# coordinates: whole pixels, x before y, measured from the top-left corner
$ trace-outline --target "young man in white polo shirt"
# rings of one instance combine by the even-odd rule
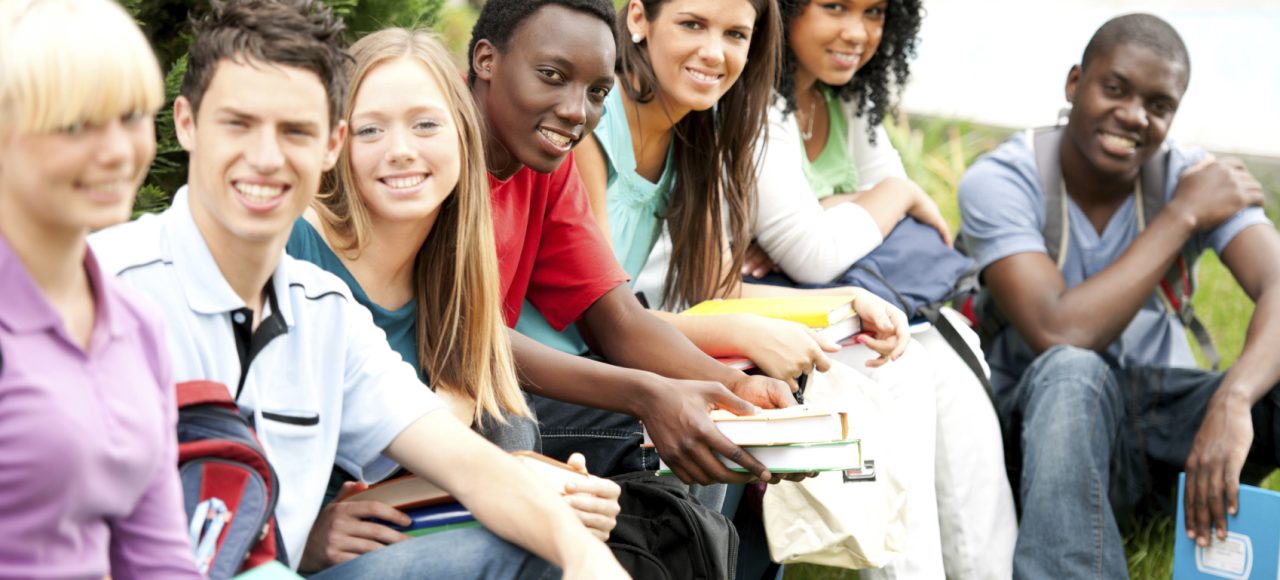
[[[563,568],[567,577],[625,577],[605,545],[591,535],[562,500],[509,457],[452,418],[437,397],[418,381],[414,369],[400,359],[340,279],[283,254],[290,228],[317,192],[321,173],[334,165],[347,127],[339,119],[346,83],[340,25],[320,3],[310,0],[248,0],[216,5],[199,21],[175,115],[179,140],[190,155],[188,182],[167,212],[97,234],[92,242],[105,268],[148,294],[165,315],[175,380],[210,379],[226,383],[242,409],[253,414],[260,439],[281,480],[276,514],[291,566],[297,568],[334,462],[369,481],[387,476],[398,463],[449,491],[470,508],[486,528],[430,535],[369,553],[317,575],[352,577],[539,577],[545,564],[492,535],[496,534]]]

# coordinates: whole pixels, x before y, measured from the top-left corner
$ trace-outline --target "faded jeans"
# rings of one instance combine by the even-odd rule
[[[510,579],[533,580],[560,577],[559,571],[545,561],[481,528],[469,528],[436,533],[414,538],[369,552],[359,557],[310,576],[314,580],[394,578],[399,579],[424,578]]]
[[[1022,518],[1014,559],[1014,578],[1126,578],[1127,565],[1115,512],[1128,510],[1153,491],[1164,493],[1167,481],[1185,462],[1210,399],[1222,379],[1222,374],[1198,369],[1115,368],[1093,351],[1058,345],[1035,360],[1016,385],[996,393],[1002,421],[1018,430],[1022,461],[1020,492]],[[1276,452],[1278,390],[1274,390],[1253,408],[1254,442],[1249,461],[1277,464]]]

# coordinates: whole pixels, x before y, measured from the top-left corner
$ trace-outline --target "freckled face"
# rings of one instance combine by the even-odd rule
[[[395,221],[434,219],[443,203],[457,186],[461,169],[461,149],[459,135],[449,104],[440,85],[421,62],[411,58],[399,58],[378,65],[368,72],[357,89],[350,119],[350,166],[359,194],[375,219]]]

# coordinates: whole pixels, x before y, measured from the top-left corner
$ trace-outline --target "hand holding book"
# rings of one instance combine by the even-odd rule
[[[879,367],[900,357],[906,349],[910,340],[910,331],[909,322],[904,312],[876,295],[860,288],[854,288],[854,307],[861,317],[863,334],[857,336],[857,341],[879,354],[879,358],[870,360],[866,363],[868,367]]]

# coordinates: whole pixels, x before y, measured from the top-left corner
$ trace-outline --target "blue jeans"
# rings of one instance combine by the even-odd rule
[[[420,578],[495,579],[527,579],[560,578],[559,570],[537,557],[481,528],[470,528],[444,532],[418,537],[369,552],[357,558],[309,576],[315,580],[395,578],[400,579]]]
[[[995,393],[1002,421],[1018,430],[1022,461],[1020,493],[1022,518],[1014,560],[1014,578],[1126,578],[1128,569],[1114,511],[1130,508],[1164,482],[1161,473],[1175,474],[1183,466],[1210,399],[1221,381],[1222,374],[1195,369],[1115,368],[1093,351],[1059,345],[1037,357],[1016,385]],[[1280,465],[1276,453],[1280,399],[1280,390],[1274,390],[1253,409],[1255,440],[1249,461]]]
[[[658,458],[654,449],[641,447],[643,430],[638,419],[625,414],[529,395],[530,403],[538,419],[544,454],[564,461],[571,453],[578,452],[585,456],[588,469],[593,474],[605,477],[639,471],[657,471]]]

